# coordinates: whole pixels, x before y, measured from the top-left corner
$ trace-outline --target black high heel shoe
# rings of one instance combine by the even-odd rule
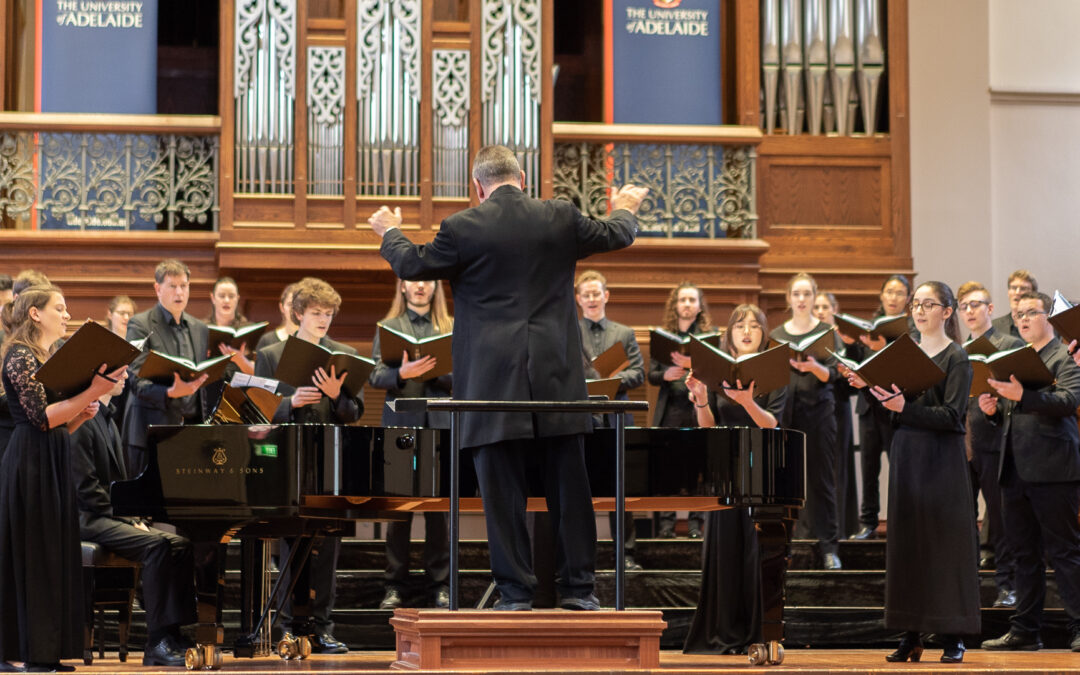
[[[901,640],[897,650],[885,657],[887,662],[903,662],[909,660],[912,662],[919,662],[924,649],[920,635],[914,632],[910,632],[905,634]]]
[[[942,636],[942,641],[944,650],[940,660],[944,663],[962,663],[966,649],[961,639],[951,636]]]

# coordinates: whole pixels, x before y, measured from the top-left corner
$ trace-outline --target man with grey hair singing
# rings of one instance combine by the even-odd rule
[[[637,233],[636,213],[648,189],[626,185],[612,195],[610,217],[592,220],[567,201],[533,199],[524,193],[525,177],[513,152],[502,145],[480,149],[473,163],[473,182],[480,204],[444,219],[432,243],[414,246],[400,231],[401,213],[383,206],[368,221],[382,240],[381,253],[401,279],[448,279],[453,287],[455,318],[453,349],[455,399],[512,401],[529,400],[571,401],[587,399],[573,287],[575,262],[592,254],[630,246]],[[568,609],[599,609],[594,590],[596,528],[583,453],[582,434],[592,430],[588,414],[464,413],[461,432],[462,448],[471,448],[485,508],[492,571],[500,596],[496,610],[530,610],[537,581],[533,572],[525,517],[528,475],[541,476],[558,543],[557,581],[561,607]]]

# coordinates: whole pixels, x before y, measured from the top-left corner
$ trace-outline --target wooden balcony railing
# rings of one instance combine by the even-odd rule
[[[0,224],[3,228],[79,230],[218,230],[218,171],[220,118],[215,116],[179,116],[24,113],[0,112]]]
[[[759,128],[747,126],[693,126],[576,124],[556,123],[553,127],[554,144],[553,185],[555,197],[573,202],[584,212],[596,216],[607,213],[610,188],[628,183],[650,187],[650,192],[638,215],[642,235],[658,237],[751,238],[756,237],[756,146],[763,138]]]

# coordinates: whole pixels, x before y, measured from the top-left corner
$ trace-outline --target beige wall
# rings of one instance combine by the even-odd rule
[[[1045,291],[1059,288],[1071,297],[1080,297],[1080,280],[1072,252],[1080,250],[1080,91],[1080,42],[1073,37],[1080,20],[1080,2],[1070,0],[911,0],[909,6],[911,67],[912,237],[914,261],[922,279],[939,278],[954,286],[970,278],[983,280],[1002,300],[1008,272],[1021,266],[1033,270]]]

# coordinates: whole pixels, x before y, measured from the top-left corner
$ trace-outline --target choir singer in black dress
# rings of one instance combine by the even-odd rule
[[[698,603],[684,647],[684,653],[744,654],[751,643],[761,642],[762,605],[758,541],[755,527],[746,508],[711,511],[707,513],[703,555],[702,584]],[[755,397],[753,383],[735,382],[721,392],[709,392],[703,383],[691,375],[686,381],[699,426],[749,426],[775,428],[785,405],[786,387]],[[721,347],[735,357],[761,351],[767,346],[767,321],[764,312],[754,304],[744,304],[736,307],[729,320]]]
[[[65,333],[69,317],[61,290],[53,286],[34,286],[21,291],[16,300],[3,307],[4,323],[13,329],[3,342],[1,379],[15,427],[0,465],[0,670],[13,670],[12,662],[24,662],[27,673],[75,669],[60,664],[61,660],[82,656],[84,604],[79,527],[70,463],[70,432],[98,413],[98,399],[126,377],[126,365],[109,373],[99,372],[86,390],[68,399],[54,400],[33,376]]]
[[[888,541],[886,567],[885,627],[905,632],[897,650],[885,657],[887,661],[919,661],[923,650],[921,633],[935,633],[944,646],[941,662],[961,663],[965,649],[960,636],[980,633],[980,619],[977,533],[964,437],[968,399],[972,376],[966,352],[959,344],[959,331],[955,298],[949,286],[932,280],[917,287],[911,304],[912,316],[920,336],[919,347],[945,372],[945,378],[919,396],[905,396],[894,384],[888,389],[876,386],[869,391],[888,412],[895,427],[890,455]],[[853,374],[848,377],[854,387],[866,387],[863,381]]]

